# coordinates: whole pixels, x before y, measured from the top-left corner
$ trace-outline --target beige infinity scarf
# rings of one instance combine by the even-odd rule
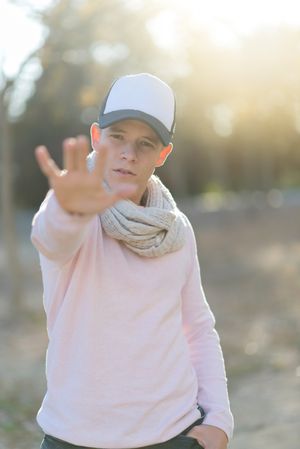
[[[158,257],[177,250],[183,246],[185,239],[185,221],[174,200],[170,192],[162,183],[157,176],[152,175],[148,182],[147,189],[147,197],[145,207],[137,205],[133,202],[129,200],[122,200],[117,203],[100,214],[101,223],[106,233],[111,237],[121,241],[130,249],[141,256],[148,257]],[[87,162],[89,169],[93,169],[94,152],[89,155]]]

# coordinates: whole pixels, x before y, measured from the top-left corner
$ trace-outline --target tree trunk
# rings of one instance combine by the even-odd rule
[[[12,315],[19,309],[21,301],[21,272],[18,254],[18,248],[14,206],[13,197],[13,160],[11,140],[10,129],[10,125],[7,118],[6,110],[3,95],[1,91],[0,100],[0,140],[1,162],[0,168],[1,172],[1,208],[2,228],[3,242],[5,253],[6,264],[5,275],[8,285],[8,302],[9,300],[8,311]]]

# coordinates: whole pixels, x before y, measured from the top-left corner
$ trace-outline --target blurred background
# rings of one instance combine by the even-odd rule
[[[157,173],[172,191],[179,205],[192,221],[196,234],[204,288],[216,318],[225,356],[231,402],[236,424],[235,436],[231,444],[232,449],[297,449],[300,441],[300,362],[299,358],[300,220],[300,6],[298,1],[178,0],[0,0],[0,186],[1,190],[0,239],[0,449],[39,448],[41,433],[34,420],[45,390],[44,365],[47,340],[38,257],[30,243],[31,220],[48,188],[34,160],[34,146],[46,143],[57,163],[61,164],[61,141],[66,137],[89,132],[89,125],[96,120],[101,99],[115,78],[128,73],[150,72],[162,78],[174,88],[177,100],[177,118],[175,150],[165,166]]]

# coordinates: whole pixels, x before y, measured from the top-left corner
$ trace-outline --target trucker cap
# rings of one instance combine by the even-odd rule
[[[157,77],[147,73],[141,73],[133,75],[126,75],[116,80],[112,85],[101,107],[99,117],[99,122],[100,128],[105,128],[121,120],[132,119],[140,120],[148,124],[158,135],[166,147],[171,141],[174,133],[175,125],[175,98],[172,89],[164,82]]]

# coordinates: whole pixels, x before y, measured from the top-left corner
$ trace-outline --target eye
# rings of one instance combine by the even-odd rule
[[[111,135],[110,133],[110,137],[112,137],[112,138],[117,140],[121,140],[123,139],[123,135],[121,134],[116,133],[112,133]]]
[[[152,147],[154,150],[154,146],[151,142],[144,140],[143,139],[140,143],[140,144],[143,148],[147,148],[151,149]]]

